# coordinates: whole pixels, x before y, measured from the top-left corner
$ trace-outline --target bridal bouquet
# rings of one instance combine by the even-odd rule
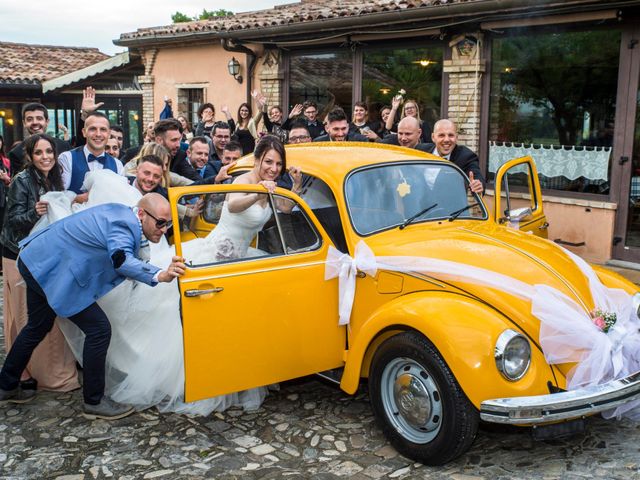
[[[610,312],[606,312],[599,308],[596,308],[590,312],[591,319],[595,326],[605,333],[607,333],[610,329],[616,322],[617,318],[615,313]]]

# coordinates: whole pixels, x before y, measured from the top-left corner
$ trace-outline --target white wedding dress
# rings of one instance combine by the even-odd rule
[[[257,249],[251,248],[250,244],[272,215],[272,209],[268,206],[262,207],[257,202],[253,204],[243,212],[237,213],[229,212],[226,200],[223,205],[219,223],[213,231],[203,240],[197,239],[183,244],[183,256],[195,264],[205,264],[213,261],[217,262],[246,257],[260,256],[266,254]]]
[[[221,411],[231,406],[240,406],[248,410],[259,408],[266,395],[267,389],[262,387],[191,403],[183,403],[184,381],[183,346],[179,290],[176,282],[160,283],[154,287],[128,279],[97,301],[111,322],[112,334],[106,362],[106,383],[105,394],[118,402],[132,405],[139,409],[155,406],[161,411],[207,415],[214,410]],[[271,209],[254,204],[244,212],[231,214],[225,204],[218,226],[205,238],[183,243],[183,257],[195,264],[211,263],[223,259],[245,257],[249,251],[249,244],[271,216]],[[116,202],[134,206],[141,197],[140,192],[127,184],[126,179],[108,171],[102,170],[88,174],[85,183],[90,192],[88,203],[82,206],[74,205],[73,211],[108,202]],[[51,192],[42,198],[49,201],[49,212],[33,229],[38,229],[71,213],[72,209],[69,197],[60,192]],[[61,327],[78,361],[82,361],[83,333],[68,319],[61,319]],[[168,266],[175,251],[163,238],[159,244],[150,244],[150,263],[164,269]],[[252,248],[249,255],[265,254]]]

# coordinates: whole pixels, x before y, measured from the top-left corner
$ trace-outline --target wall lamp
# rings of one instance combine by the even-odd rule
[[[229,74],[233,76],[238,82],[238,83],[242,83],[243,81],[243,77],[239,74],[240,70],[240,66],[239,62],[234,58],[236,57],[232,57],[232,58],[228,63],[227,67],[228,67]]]

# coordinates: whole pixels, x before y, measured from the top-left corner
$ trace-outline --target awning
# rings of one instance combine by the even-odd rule
[[[57,90],[79,83],[84,82],[101,74],[109,73],[127,66],[131,61],[129,51],[114,56],[85,68],[42,82],[42,89],[43,93],[51,92]]]

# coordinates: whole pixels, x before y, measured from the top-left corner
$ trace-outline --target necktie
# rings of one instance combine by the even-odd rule
[[[87,157],[88,162],[98,161],[103,167],[105,163],[105,155],[97,157],[94,155],[90,153],[89,152],[88,159]]]
[[[141,260],[145,262],[149,262],[150,258],[150,247],[148,239],[143,235],[141,241],[140,245],[139,254],[138,255]]]

